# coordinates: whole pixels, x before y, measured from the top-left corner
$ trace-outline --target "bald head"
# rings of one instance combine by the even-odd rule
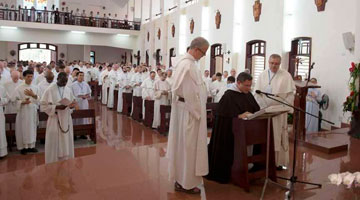
[[[71,72],[71,68],[68,66],[66,66],[64,72],[69,75]]]
[[[48,83],[52,83],[54,79],[54,75],[53,72],[49,71],[48,70],[45,74],[45,78]]]
[[[14,70],[12,71],[11,72],[11,77],[12,81],[16,83],[19,79],[20,75],[20,73],[18,71]]]

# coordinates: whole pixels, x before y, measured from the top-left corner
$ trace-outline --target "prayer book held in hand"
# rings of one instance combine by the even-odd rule
[[[68,99],[66,98],[64,98],[58,102],[60,105],[69,106],[72,102]]]

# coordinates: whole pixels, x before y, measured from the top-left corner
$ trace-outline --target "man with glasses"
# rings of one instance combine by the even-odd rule
[[[197,187],[202,183],[202,176],[207,175],[208,171],[207,138],[206,113],[207,89],[201,73],[197,63],[201,58],[205,56],[209,46],[208,41],[202,37],[198,37],[193,40],[188,51],[174,66],[174,78],[172,88],[172,109],[170,121],[169,136],[167,152],[167,156],[169,159],[169,173],[170,179],[174,180],[175,184],[175,190],[178,191],[193,194],[200,194],[201,190]]]
[[[280,69],[281,59],[280,55],[274,54],[270,56],[269,63],[269,69],[268,69],[261,73],[259,77],[255,86],[255,90],[258,90],[276,95],[278,100],[283,101],[289,104],[293,105],[295,96],[294,95],[296,89],[295,84],[292,77],[286,70]],[[284,169],[284,167],[288,166],[289,160],[289,143],[288,138],[287,113],[280,115],[273,118],[274,145],[275,150],[276,164],[278,166],[278,170]],[[268,98],[264,95],[260,94],[255,94],[255,97],[261,108],[276,105],[281,105],[280,103],[275,101]]]

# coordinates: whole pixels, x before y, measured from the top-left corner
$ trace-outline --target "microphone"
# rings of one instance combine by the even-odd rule
[[[270,93],[263,92],[259,90],[254,91],[258,94],[263,94],[267,96],[272,96],[276,97],[278,96]]]

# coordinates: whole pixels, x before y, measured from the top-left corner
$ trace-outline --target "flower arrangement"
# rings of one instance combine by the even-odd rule
[[[341,184],[345,185],[348,187],[346,188],[351,188],[352,186],[359,187],[360,185],[360,172],[351,173],[349,172],[343,172],[345,173],[331,174],[328,177],[328,178],[330,181],[330,183],[338,186]]]
[[[347,98],[343,105],[343,111],[346,112],[348,111],[353,112],[358,110],[358,99],[359,93],[358,86],[360,75],[360,64],[351,63],[351,67],[349,69],[350,73],[350,77],[349,84],[350,94]]]

